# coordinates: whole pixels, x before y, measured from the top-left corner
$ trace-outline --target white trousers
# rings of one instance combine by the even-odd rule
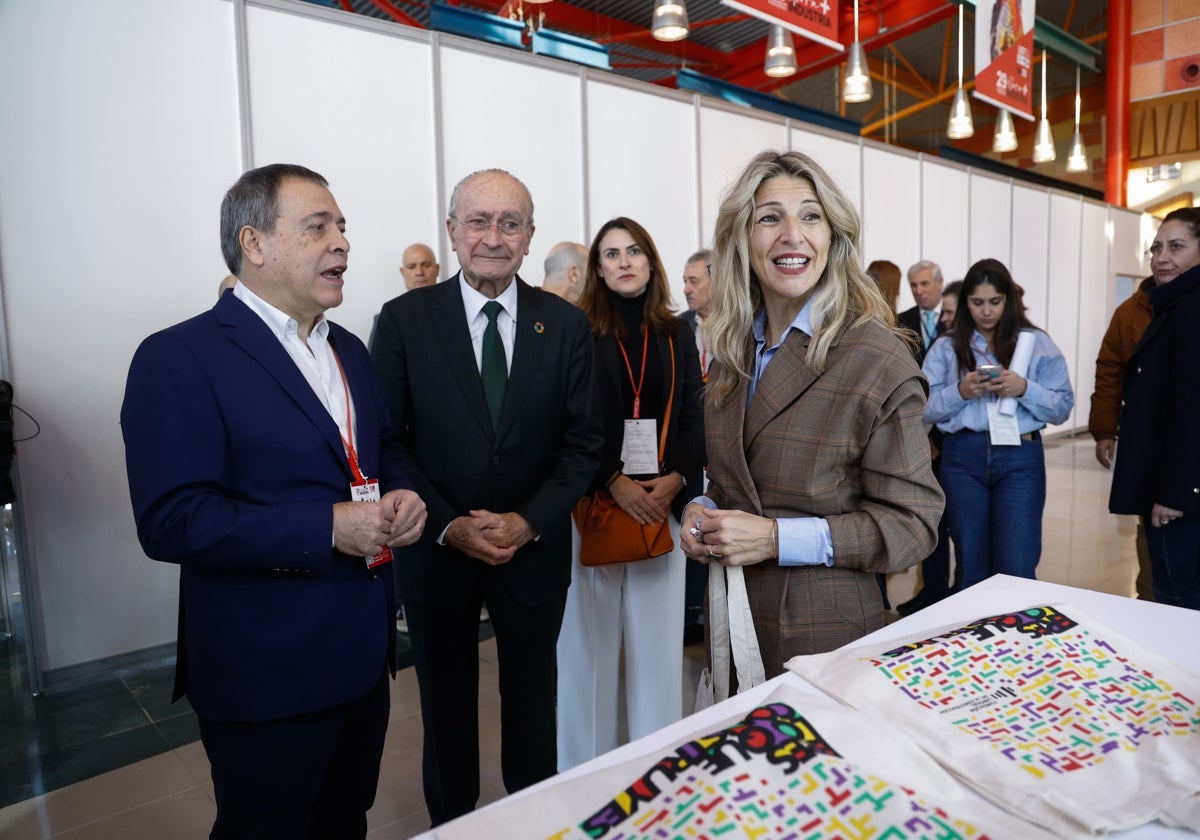
[[[572,522],[573,541],[572,578],[557,648],[558,770],[563,771],[617,747],[620,658],[624,641],[626,703],[630,740],[640,738],[682,718],[682,644],[684,611],[685,557],[679,547],[679,524],[672,515],[669,521],[675,549],[662,557],[611,566],[583,567],[579,561],[579,536]]]

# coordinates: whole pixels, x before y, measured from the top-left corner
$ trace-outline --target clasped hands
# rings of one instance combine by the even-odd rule
[[[777,528],[775,520],[736,510],[711,510],[694,501],[685,508],[680,533],[680,545],[685,554],[703,563],[714,562],[727,566],[750,565],[778,557]]]
[[[640,525],[646,526],[662,522],[669,514],[671,503],[683,486],[683,480],[678,472],[673,471],[667,474],[646,480],[634,480],[620,473],[608,486],[608,491],[620,508]]]
[[[465,554],[493,566],[508,563],[520,548],[536,536],[534,529],[523,516],[515,512],[497,513],[481,509],[469,511],[468,516],[460,516],[452,521],[445,532],[444,542]]]
[[[427,516],[426,505],[414,491],[403,489],[388,492],[378,502],[358,501],[341,502],[333,505],[334,546],[337,550],[352,556],[375,556],[385,547],[397,547],[411,544],[420,537]]]
[[[1005,370],[995,377],[990,377],[985,373],[974,371],[969,372],[958,384],[958,390],[963,399],[968,400],[974,399],[989,393],[995,393],[1002,397],[1008,397],[1019,398],[1025,394],[1027,387],[1027,380],[1011,370]]]

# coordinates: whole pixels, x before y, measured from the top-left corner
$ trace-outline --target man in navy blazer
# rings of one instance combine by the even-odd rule
[[[221,245],[230,271],[240,279],[211,310],[146,338],[132,359],[121,416],[130,490],[139,538],[149,557],[181,566],[175,700],[186,693],[199,719],[201,736],[211,764],[217,810],[212,838],[363,837],[377,782],[389,707],[388,673],[393,671],[392,579],[389,548],[415,542],[424,525],[425,507],[407,478],[401,456],[388,448],[390,433],[382,391],[362,341],[324,318],[324,311],[340,304],[348,251],[344,219],[323,177],[300,166],[277,164],[246,172],[227,193],[221,207]]]
[[[485,170],[466,177],[452,192],[447,229],[462,270],[445,283],[411,291],[383,305],[373,351],[395,428],[417,490],[429,505],[429,526],[419,541],[396,556],[419,685],[424,731],[423,776],[426,803],[434,826],[474,809],[479,794],[478,625],[481,605],[486,603],[496,635],[501,699],[502,777],[510,793],[556,773],[555,701],[556,642],[563,617],[571,565],[570,510],[588,487],[598,466],[602,439],[598,414],[593,408],[592,330],[582,311],[558,297],[525,284],[517,275],[533,234],[533,203],[525,185],[505,171]],[[504,396],[489,403],[489,358],[498,363]]]

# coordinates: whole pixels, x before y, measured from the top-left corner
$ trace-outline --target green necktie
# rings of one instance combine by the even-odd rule
[[[484,394],[494,431],[498,431],[506,390],[508,376],[505,349],[499,333],[497,318],[503,307],[499,302],[492,300],[484,305],[483,310],[488,320],[483,336],[482,346],[481,377]]]

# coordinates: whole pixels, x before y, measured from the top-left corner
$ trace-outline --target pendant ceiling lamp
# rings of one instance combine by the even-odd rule
[[[1008,110],[1001,108],[996,122],[992,148],[994,153],[1003,153],[1015,150],[1019,146],[1012,117]]]
[[[656,0],[653,14],[652,29],[652,35],[655,39],[668,42],[681,40],[687,37],[689,28],[686,6],[684,0]]]
[[[854,0],[854,16],[855,38],[849,52],[842,89],[842,100],[848,103],[859,103],[869,101],[872,95],[872,85],[868,69],[865,51],[859,39],[859,11],[858,0]]]
[[[777,78],[790,76],[796,73],[798,69],[792,33],[781,25],[771,25],[770,30],[764,68],[766,75]]]
[[[1046,77],[1047,53],[1043,49],[1042,62],[1042,115],[1037,128],[1032,158],[1035,163],[1053,162],[1056,158],[1056,151],[1050,124],[1047,117],[1047,96]]]
[[[964,8],[961,4],[958,8],[958,86],[953,101],[947,129],[947,136],[952,140],[964,139],[972,137],[974,133],[973,121],[969,101],[963,86],[963,34]]]
[[[1076,70],[1075,117],[1075,129],[1065,170],[1070,173],[1077,173],[1087,171],[1090,165],[1080,129],[1081,119],[1080,73],[1080,69],[1077,65]]]

